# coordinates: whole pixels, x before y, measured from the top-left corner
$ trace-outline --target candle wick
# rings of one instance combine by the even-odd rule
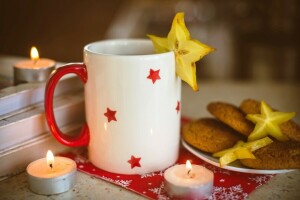
[[[52,170],[53,166],[51,162],[49,165]]]
[[[33,65],[37,65],[36,64],[38,60],[39,59],[33,59]]]
[[[190,175],[191,170],[188,170],[187,174]]]

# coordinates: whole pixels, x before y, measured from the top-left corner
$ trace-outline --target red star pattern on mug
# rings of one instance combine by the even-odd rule
[[[130,160],[128,160],[128,163],[131,164],[131,169],[133,169],[135,167],[141,167],[140,163],[141,157],[139,157],[131,156]]]
[[[176,109],[177,113],[179,112],[181,108],[180,107],[180,101],[177,101],[177,105],[175,109]]]
[[[155,84],[155,83],[157,80],[161,79],[160,74],[159,76],[160,69],[156,70],[150,69],[149,74],[147,77],[147,79],[151,79],[153,84]]]
[[[116,116],[115,116],[117,111],[114,111],[108,108],[107,109],[106,113],[103,114],[107,117],[108,122],[109,122],[113,120],[113,121],[117,121]]]

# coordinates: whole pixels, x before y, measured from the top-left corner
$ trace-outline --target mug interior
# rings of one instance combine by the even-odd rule
[[[154,48],[152,43],[150,40],[142,39],[114,39],[110,40],[105,40],[97,42],[92,43],[85,46],[84,50],[94,54],[115,55],[147,55],[154,54]]]

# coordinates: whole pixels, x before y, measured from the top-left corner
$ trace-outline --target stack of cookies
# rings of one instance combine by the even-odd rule
[[[202,118],[184,125],[182,129],[182,137],[188,144],[200,150],[211,154],[233,147],[238,140],[247,141],[248,136],[254,131],[255,124],[245,118],[247,114],[260,114],[260,102],[252,99],[245,99],[239,107],[225,102],[213,102],[208,104],[207,109],[214,117],[206,118]],[[283,134],[290,140],[282,142],[272,138],[274,142],[253,152],[252,152],[257,159],[241,159],[240,162],[247,167],[257,169],[300,169],[300,126],[292,121],[290,120],[279,125]]]

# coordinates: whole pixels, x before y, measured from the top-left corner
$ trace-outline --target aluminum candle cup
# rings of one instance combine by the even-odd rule
[[[39,159],[33,162],[28,165],[27,170],[29,186],[30,190],[38,194],[48,195],[62,193],[67,191],[72,188],[75,184],[76,176],[76,163],[72,160],[68,158],[62,157],[55,157],[51,168],[49,164],[47,164],[46,158]]]
[[[164,174],[164,180],[165,188],[168,194],[171,198],[188,199],[198,200],[202,199],[206,199],[210,197],[212,193],[213,189],[213,184],[214,176],[213,172],[209,170],[204,167],[197,165],[193,165],[191,169],[187,169],[186,165],[182,164],[183,165],[176,165],[167,169]]]
[[[15,85],[23,83],[36,82],[43,82],[47,81],[50,75],[55,68],[55,61],[48,59],[40,59],[36,61],[27,59],[29,60],[24,60],[19,62],[14,65],[14,83]]]

